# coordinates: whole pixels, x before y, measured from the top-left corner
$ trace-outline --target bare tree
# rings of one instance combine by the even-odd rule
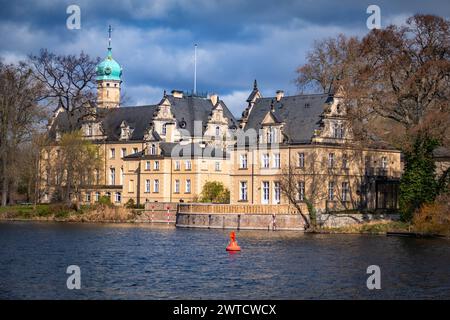
[[[31,54],[30,59],[36,79],[43,85],[44,89],[43,99],[56,107],[61,108],[65,111],[68,118],[73,117],[81,109],[85,110],[89,107],[95,105],[95,91],[96,85],[95,81],[96,71],[96,66],[101,59],[93,59],[88,55],[82,52],[79,56],[71,55],[57,55],[48,51],[43,49],[38,56]],[[69,126],[74,122],[69,121]],[[68,128],[72,130],[76,128]]]
[[[41,128],[43,121],[46,115],[46,110],[38,105],[38,101],[42,94],[43,88],[41,84],[35,81],[32,71],[29,66],[24,63],[20,63],[17,65],[5,65],[0,62],[0,160],[1,166],[0,171],[0,175],[2,182],[2,196],[1,205],[6,206],[9,193],[17,188],[18,180],[18,176],[17,172],[20,172],[17,160],[19,156],[19,152],[24,142],[31,141],[32,135]]]

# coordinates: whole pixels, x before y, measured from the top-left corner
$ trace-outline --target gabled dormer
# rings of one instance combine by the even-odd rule
[[[284,138],[283,129],[284,123],[276,113],[274,107],[274,102],[272,99],[270,110],[266,114],[262,120],[261,125],[259,143],[268,144],[278,144],[283,142]]]
[[[121,122],[120,129],[120,140],[126,141],[131,139],[134,130],[125,120]]]
[[[164,95],[158,107],[158,108],[153,117],[153,128],[161,138],[163,140],[167,142],[174,142],[176,133],[176,119],[172,111],[172,106],[170,101],[167,97],[164,91]]]
[[[241,121],[241,128],[245,128],[245,126],[248,120],[248,118],[258,98],[259,99],[263,97],[258,88],[257,81],[255,78],[253,86],[253,89],[246,101],[248,105],[247,106],[245,110],[243,111]]]
[[[347,112],[347,107],[345,103],[343,90],[340,86],[333,95],[332,93],[323,107],[323,111],[320,123],[320,129],[316,130],[313,140],[313,142],[320,143],[326,143],[341,144],[351,140],[353,137]]]
[[[214,104],[207,122],[205,126],[205,130],[204,135],[205,137],[209,137],[213,140],[226,141],[229,136],[229,132],[230,120],[224,116],[224,111],[222,103],[217,95],[211,95],[211,102]]]

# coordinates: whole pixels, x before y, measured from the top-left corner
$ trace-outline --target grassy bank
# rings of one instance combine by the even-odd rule
[[[329,228],[322,228],[320,231],[331,233],[340,233],[363,234],[385,234],[388,232],[405,232],[414,231],[412,225],[407,223],[399,221],[378,221],[374,222],[369,222],[360,224],[356,224],[343,227]]]
[[[135,217],[134,213],[129,209],[102,204],[89,206],[83,206],[77,210],[65,204],[40,204],[35,206],[31,205],[19,205],[3,207],[0,207],[0,220],[26,220],[49,221],[87,222],[132,222]]]

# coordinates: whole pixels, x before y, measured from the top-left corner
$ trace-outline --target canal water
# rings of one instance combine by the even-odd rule
[[[383,299],[417,299],[450,298],[450,241],[443,239],[419,239],[358,235],[313,235],[297,232],[237,231],[237,240],[243,251],[233,254],[225,251],[229,230],[179,229],[146,225],[3,222],[0,226],[0,299]],[[69,265],[78,265],[81,271],[81,290],[68,290],[66,286],[67,277],[66,270]],[[378,265],[381,270],[381,290],[367,290],[367,268],[371,265]]]

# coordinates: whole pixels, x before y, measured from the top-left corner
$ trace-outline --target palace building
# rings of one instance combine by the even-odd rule
[[[168,95],[165,91],[157,104],[131,107],[121,107],[122,67],[113,59],[111,45],[106,57],[97,67],[97,104],[70,113],[58,108],[49,124],[48,133],[51,143],[43,153],[40,169],[40,202],[51,202],[65,182],[64,175],[55,175],[55,162],[59,155],[59,142],[64,133],[77,129],[101,151],[102,163],[92,171],[92,179],[83,184],[76,197],[83,203],[94,203],[102,196],[107,196],[117,205],[126,204],[131,198],[134,204],[149,202],[197,202],[203,186],[208,181],[221,181],[230,191],[232,204],[287,204],[290,200],[283,187],[287,177],[295,176],[296,201],[300,203],[312,201],[318,210],[396,208],[398,184],[401,171],[400,152],[384,146],[358,146],[352,142],[352,131],[348,121],[341,93],[284,96],[283,91],[277,91],[273,97],[263,97],[255,81],[240,120],[236,119],[218,95],[199,96],[174,90]]]

